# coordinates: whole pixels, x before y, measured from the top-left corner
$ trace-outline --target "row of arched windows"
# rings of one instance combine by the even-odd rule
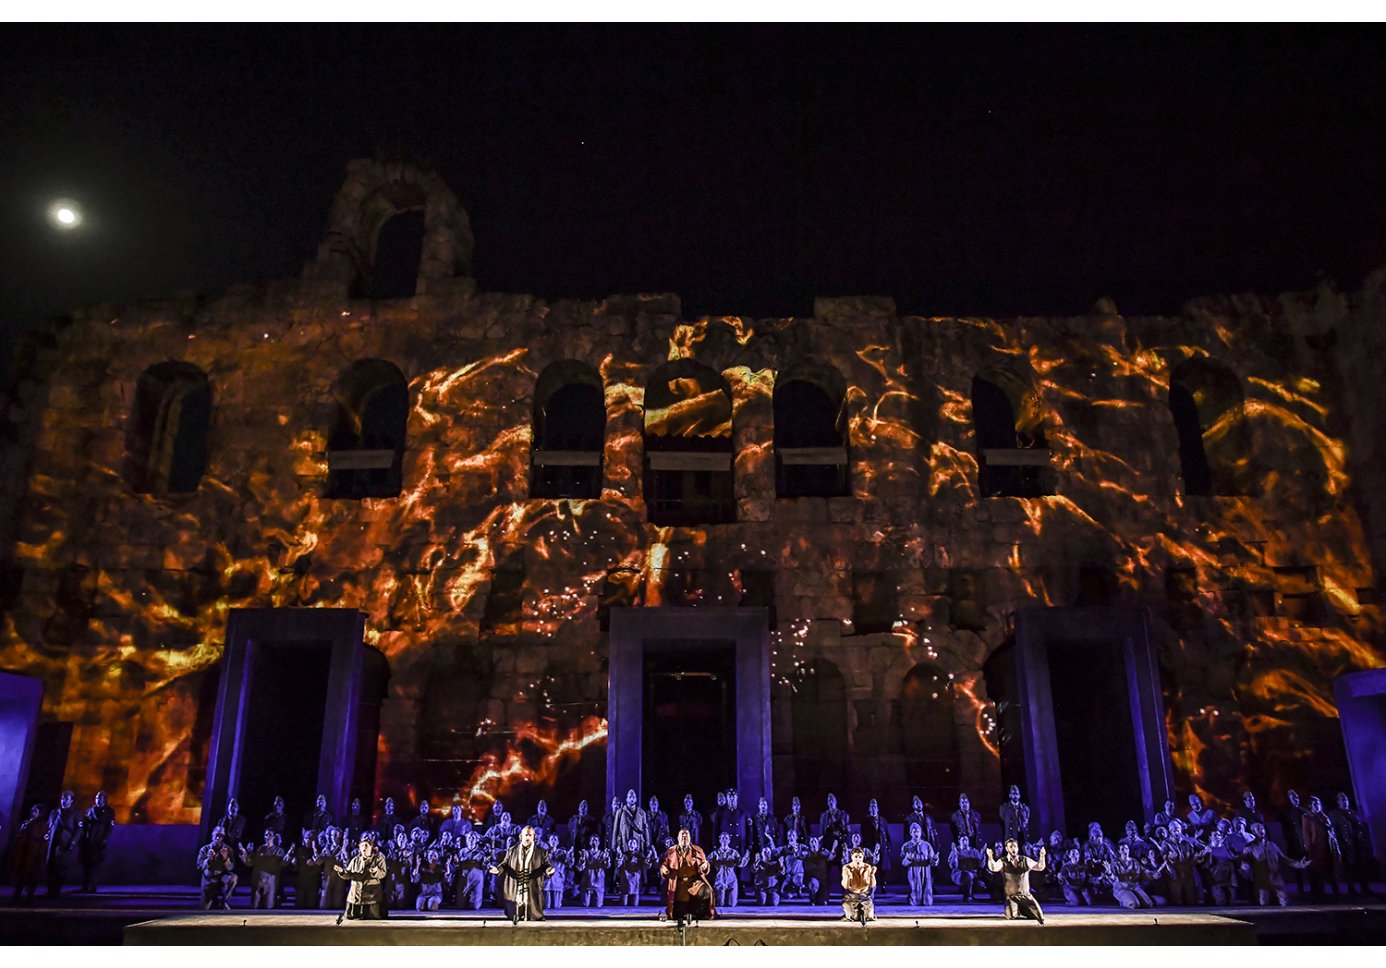
[[[651,522],[662,525],[723,524],[735,520],[733,414],[731,388],[722,373],[684,358],[659,365],[646,382],[643,422],[644,492]],[[336,385],[337,414],[329,434],[326,498],[396,497],[400,491],[410,402],[407,381],[396,365],[371,358],[351,364]],[[171,360],[151,367],[140,376],[126,439],[126,479],[137,493],[177,494],[195,492],[206,465],[212,390],[205,374],[192,364]],[[783,498],[850,495],[846,382],[834,368],[813,361],[787,367],[776,379],[773,400],[776,493]],[[534,397],[531,495],[540,498],[596,499],[601,495],[606,427],[605,389],[600,374],[588,364],[564,359],[547,366],[538,377]],[[1243,397],[1236,376],[1215,364],[1193,360],[1175,367],[1168,401],[1179,437],[1179,450],[1186,495],[1239,494],[1238,468],[1245,465],[1245,427],[1231,418],[1239,414]],[[1032,390],[1009,385],[1005,375],[974,377],[971,394],[982,496],[1036,496],[1053,492],[1042,412]]]

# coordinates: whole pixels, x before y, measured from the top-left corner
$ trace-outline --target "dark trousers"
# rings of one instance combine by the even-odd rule
[[[1016,917],[1033,919],[1039,922],[1043,923],[1043,912],[1038,902],[1031,894],[1019,893],[1007,897],[1005,914],[1008,919],[1015,919]]]

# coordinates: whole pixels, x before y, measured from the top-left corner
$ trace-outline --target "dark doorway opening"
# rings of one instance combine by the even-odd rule
[[[284,796],[288,817],[299,818],[311,807],[317,794],[326,702],[332,646],[330,641],[288,641],[262,643],[254,654],[240,766],[239,795],[243,810],[251,818],[261,817],[270,811],[274,795]]]
[[[645,642],[643,667],[644,697],[642,752],[642,805],[651,793],[659,797],[662,809],[676,816],[685,794],[692,793],[696,807],[706,816],[715,804],[715,792],[737,785],[735,641],[667,640]]]
[[[380,300],[412,297],[416,294],[426,228],[424,213],[418,210],[399,213],[383,223],[378,231],[375,260],[369,278],[365,284],[365,294],[368,298]]]
[[[1132,750],[1136,744],[1123,652],[1119,642],[1099,640],[1051,642],[1047,650],[1065,816],[1070,835],[1085,838],[1088,823],[1098,821],[1109,838],[1120,833],[1126,820],[1141,820],[1143,816],[1140,778]]]
[[[1193,394],[1185,387],[1177,383],[1172,383],[1169,392],[1169,404],[1178,435],[1180,463],[1185,495],[1212,495],[1212,473],[1205,450],[1203,435],[1204,431]]]

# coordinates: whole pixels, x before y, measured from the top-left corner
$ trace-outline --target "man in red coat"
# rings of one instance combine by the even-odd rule
[[[660,876],[666,878],[666,910],[660,914],[660,919],[691,917],[695,920],[715,917],[714,892],[707,876],[710,867],[703,849],[692,842],[689,830],[685,827],[679,831],[676,843],[667,850],[660,864]]]

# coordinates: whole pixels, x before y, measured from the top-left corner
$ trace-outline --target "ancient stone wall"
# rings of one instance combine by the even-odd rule
[[[83,791],[105,788],[121,819],[187,823],[198,819],[209,699],[203,682],[220,657],[228,610],[239,607],[354,607],[367,613],[368,642],[389,660],[390,680],[381,720],[377,790],[403,797],[461,795],[478,807],[511,791],[524,803],[545,791],[560,813],[602,792],[606,688],[604,610],[609,606],[773,605],[773,766],[777,801],[813,783],[807,771],[837,757],[846,804],[859,813],[871,794],[897,815],[922,788],[939,811],[946,791],[968,790],[981,805],[1000,802],[998,738],[982,665],[1009,638],[1011,612],[1024,605],[1135,604],[1149,607],[1159,645],[1172,756],[1183,786],[1223,803],[1247,783],[1272,796],[1291,783],[1326,782],[1342,765],[1313,747],[1336,736],[1331,678],[1383,662],[1372,555],[1351,480],[1379,463],[1351,418],[1375,384],[1356,382],[1381,359],[1309,347],[1292,303],[1196,301],[1180,317],[1127,319],[1111,311],[1069,319],[901,318],[888,298],[818,299],[812,318],[682,320],[676,296],[640,295],[556,302],[479,291],[464,272],[471,235],[431,182],[427,192],[397,195],[395,208],[429,197],[432,246],[416,297],[380,302],[352,299],[347,253],[369,248],[339,197],[331,237],[302,280],[238,288],[217,299],[92,308],[53,334],[50,371],[21,421],[33,438],[14,525],[15,584],[0,628],[0,668],[45,680],[45,718],[74,723],[65,780]],[[735,522],[701,527],[651,525],[644,492],[643,406],[650,374],[671,359],[693,360],[726,379],[733,405]],[[190,494],[136,493],[129,480],[129,432],[142,373],[179,360],[205,373],[212,400],[205,475]],[[328,498],[329,437],[341,417],[343,373],[361,360],[388,360],[408,383],[407,435],[398,497]],[[530,498],[536,381],[547,365],[570,359],[600,373],[607,417],[599,499]],[[777,498],[773,400],[778,374],[811,365],[842,377],[850,494]],[[1030,473],[1040,496],[982,495],[971,392],[979,374],[1009,394],[1027,445],[1043,439],[1051,460]],[[1244,494],[1186,495],[1169,385],[1212,366],[1231,373],[1241,398],[1228,401],[1191,384],[1209,453]],[[940,701],[953,736],[929,718],[950,775],[921,779],[915,726]],[[354,170],[350,198],[375,198],[390,172]],[[857,629],[852,618],[893,608],[889,628]],[[1372,521],[1382,518],[1375,495],[1361,500]],[[502,610],[500,584],[520,603]]]

